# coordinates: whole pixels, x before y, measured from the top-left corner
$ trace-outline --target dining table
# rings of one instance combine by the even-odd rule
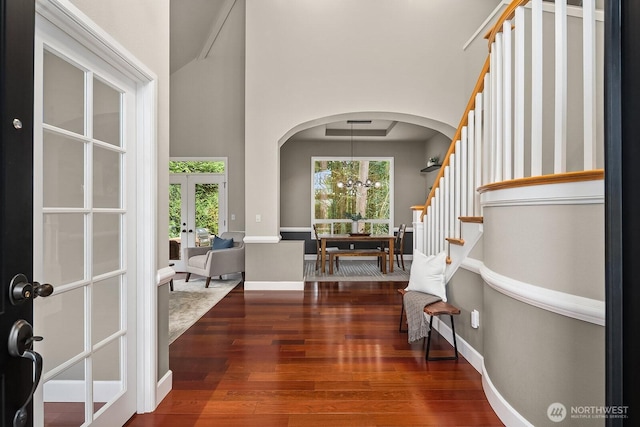
[[[323,234],[318,236],[321,244],[321,272],[325,273],[326,252],[327,242],[346,242],[350,243],[361,242],[379,242],[385,244],[386,242],[389,252],[389,267],[387,271],[393,272],[394,266],[394,248],[395,236],[386,234],[354,233],[350,233],[348,234]]]

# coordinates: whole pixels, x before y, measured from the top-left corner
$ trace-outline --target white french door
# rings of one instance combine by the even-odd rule
[[[34,155],[34,276],[55,286],[54,295],[34,300],[34,333],[45,338],[35,346],[44,358],[42,381],[34,400],[34,425],[55,426],[121,426],[136,410],[136,193],[135,189],[136,85],[131,81],[48,22],[38,16],[35,48]]]
[[[219,235],[227,230],[226,219],[226,209],[225,174],[170,174],[170,203],[181,206],[179,212],[170,212],[170,235],[173,241],[170,245],[170,262],[174,264],[173,268],[177,271],[185,271],[184,263],[182,254],[185,247],[210,246],[213,235]]]

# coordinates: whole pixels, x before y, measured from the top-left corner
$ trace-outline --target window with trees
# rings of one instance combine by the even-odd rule
[[[331,158],[312,158],[312,223],[317,225],[319,233],[345,234],[352,232],[379,234],[390,234],[393,221],[393,158],[359,158],[353,159]],[[353,181],[351,185],[346,184],[349,180]],[[363,185],[356,185],[359,181]],[[370,186],[366,185],[368,179]]]

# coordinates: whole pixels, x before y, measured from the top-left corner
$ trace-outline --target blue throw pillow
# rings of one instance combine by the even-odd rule
[[[220,238],[217,236],[215,236],[214,239],[212,246],[212,249],[223,249],[232,248],[233,246],[233,239],[224,239]]]

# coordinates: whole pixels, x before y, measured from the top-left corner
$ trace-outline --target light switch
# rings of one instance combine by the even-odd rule
[[[261,216],[260,214],[256,214],[256,215],[255,219],[256,223],[260,223],[261,221]]]
[[[471,313],[471,324],[472,328],[478,328],[479,326],[479,314],[478,310],[473,310]]]

